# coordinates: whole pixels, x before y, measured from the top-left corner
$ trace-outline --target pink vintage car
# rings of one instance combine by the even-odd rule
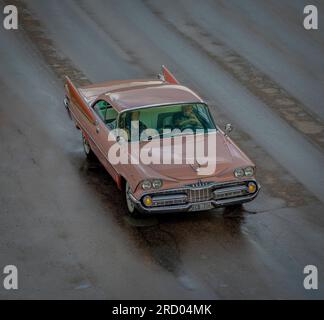
[[[125,197],[125,207],[129,214],[203,211],[223,206],[235,206],[253,200],[261,189],[255,179],[255,166],[251,161],[234,143],[228,136],[232,125],[227,125],[223,131],[217,127],[206,104],[198,95],[188,88],[180,84],[166,68],[162,65],[162,73],[157,80],[140,80],[110,81],[77,88],[67,77],[65,86],[66,96],[64,103],[69,114],[82,134],[84,150],[87,157],[96,157],[110,174]],[[204,150],[199,156],[197,149],[208,148],[208,156]],[[204,163],[198,159],[204,158]]]

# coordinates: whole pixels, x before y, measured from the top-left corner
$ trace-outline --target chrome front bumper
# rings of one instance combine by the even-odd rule
[[[130,197],[138,211],[149,214],[187,212],[212,210],[216,208],[245,203],[254,200],[260,191],[260,185],[254,180],[246,180],[248,181],[218,184],[214,183],[208,184],[200,184],[188,186],[182,188],[162,191],[153,193],[145,193],[139,201],[130,193]],[[162,203],[164,204],[148,207],[143,204],[142,200],[145,195],[150,195],[156,203]],[[253,194],[244,192],[249,182],[254,182],[257,187],[256,191]],[[202,209],[197,209],[197,207]]]

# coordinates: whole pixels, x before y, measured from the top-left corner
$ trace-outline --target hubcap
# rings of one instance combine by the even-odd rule
[[[135,208],[133,203],[129,195],[130,191],[131,192],[130,187],[127,182],[126,185],[126,200],[128,209],[130,213],[133,213]]]

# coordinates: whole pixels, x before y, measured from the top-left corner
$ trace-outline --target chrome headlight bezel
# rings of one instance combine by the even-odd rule
[[[244,177],[245,174],[244,169],[240,168],[236,168],[233,173],[235,174],[233,175],[237,178],[241,178]]]
[[[244,169],[244,173],[246,177],[252,177],[254,174],[254,167],[250,166],[245,168]]]
[[[150,180],[144,180],[141,182],[141,186],[143,190],[148,190],[152,188],[152,184]]]
[[[163,184],[163,181],[160,179],[145,179],[140,183],[142,190],[153,190],[151,189],[157,190],[161,188]]]
[[[160,179],[154,179],[154,181],[153,179],[151,183],[153,188],[154,189],[160,189],[162,187],[163,183],[164,182]]]

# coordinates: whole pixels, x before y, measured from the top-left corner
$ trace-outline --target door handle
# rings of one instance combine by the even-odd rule
[[[97,125],[96,130],[97,135],[100,131],[100,129]]]

